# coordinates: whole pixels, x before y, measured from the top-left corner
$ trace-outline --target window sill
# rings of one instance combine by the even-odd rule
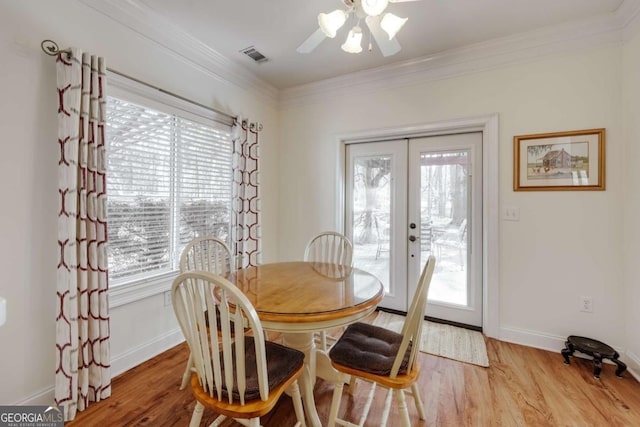
[[[161,294],[170,290],[173,280],[178,276],[178,272],[174,271],[152,277],[124,283],[116,285],[110,287],[109,292],[109,309],[111,309],[145,299],[155,295]]]

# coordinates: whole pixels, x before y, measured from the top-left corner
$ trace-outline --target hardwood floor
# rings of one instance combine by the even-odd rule
[[[640,426],[640,384],[626,371],[622,380],[614,376],[615,366],[604,364],[601,380],[593,379],[593,365],[589,360],[573,358],[570,366],[565,366],[560,354],[493,340],[486,339],[491,367],[484,368],[422,353],[420,357],[422,369],[420,384],[427,414],[427,421],[419,420],[411,399],[407,399],[413,426]],[[99,426],[187,426],[195,404],[190,391],[178,389],[188,355],[187,344],[182,344],[113,379],[112,398],[90,405],[89,409],[79,414],[74,422],[65,424],[70,427]],[[294,413],[290,398],[283,397],[272,413],[260,420],[264,427],[278,427],[294,425]],[[315,390],[315,397],[320,419],[326,423],[333,389],[333,384],[318,380]],[[357,421],[369,386],[362,382],[354,399],[348,398],[346,386],[340,412],[349,411],[352,421]],[[384,391],[379,389],[365,426],[374,426],[382,411]],[[202,427],[212,422],[216,415],[205,410]],[[388,422],[393,427],[398,419],[395,404]],[[240,425],[229,421],[225,426]]]

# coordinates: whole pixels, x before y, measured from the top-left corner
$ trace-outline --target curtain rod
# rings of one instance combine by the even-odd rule
[[[107,68],[108,71],[146,86],[153,89],[160,91],[160,92],[190,103],[223,116],[234,121],[238,118],[237,117],[211,107],[209,107],[200,103],[161,88],[138,79],[113,69]],[[56,56],[61,53],[71,54],[71,49],[60,50],[56,42],[51,40],[43,40],[41,43],[41,47],[44,53],[50,56]],[[259,128],[263,127],[260,123]]]

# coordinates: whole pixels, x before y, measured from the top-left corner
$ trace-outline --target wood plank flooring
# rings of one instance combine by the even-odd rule
[[[560,354],[493,340],[487,339],[490,368],[484,368],[422,353],[420,357],[422,369],[420,386],[427,413],[427,421],[419,420],[412,399],[407,399],[413,426],[640,426],[640,384],[626,371],[622,380],[614,376],[615,366],[604,364],[601,380],[593,379],[593,365],[589,360],[573,358],[570,366],[565,366]],[[187,426],[195,404],[190,389],[182,391],[178,389],[188,355],[187,344],[182,344],[115,378],[112,385],[112,397],[91,405],[66,426],[71,427],[99,426]],[[285,396],[268,416],[261,418],[261,424],[266,427],[290,426],[294,424],[294,414],[291,400]],[[360,383],[355,398],[348,397],[346,386],[340,411],[355,423],[358,419],[369,385]],[[315,389],[315,397],[320,419],[325,423],[327,419],[333,390],[333,384],[318,380]],[[365,426],[375,426],[383,409],[384,389],[379,389]],[[206,410],[201,425],[205,426],[212,422],[216,415]],[[394,404],[388,426],[397,426],[397,411]],[[224,426],[239,425],[228,421]]]

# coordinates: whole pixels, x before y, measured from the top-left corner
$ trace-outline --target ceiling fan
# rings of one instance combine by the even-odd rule
[[[328,13],[319,13],[318,18],[319,28],[306,39],[296,50],[300,53],[310,53],[327,37],[334,38],[339,30],[352,14],[358,22],[350,31],[345,42],[341,47],[344,51],[351,53],[358,53],[362,51],[362,30],[359,24],[363,18],[367,28],[384,56],[391,56],[400,51],[401,47],[395,36],[409,18],[401,18],[389,12],[384,13],[389,3],[395,3],[413,1],[418,0],[341,0],[347,8],[346,10],[338,9]],[[369,41],[369,51],[373,47]]]

